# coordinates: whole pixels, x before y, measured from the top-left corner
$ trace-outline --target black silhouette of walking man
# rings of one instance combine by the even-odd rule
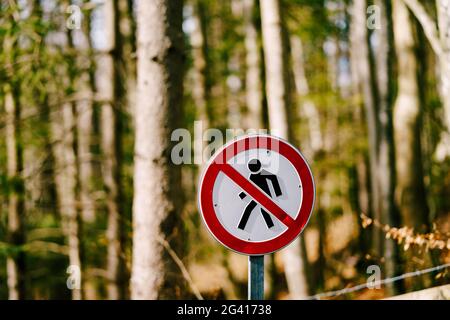
[[[259,187],[270,197],[272,197],[270,191],[268,181],[270,180],[272,184],[275,194],[277,197],[282,195],[281,189],[277,178],[274,174],[262,169],[261,162],[257,159],[252,159],[247,163],[248,169],[252,172],[248,178]],[[257,205],[257,202],[252,199],[249,203],[244,210],[243,214],[238,225],[238,229],[244,230],[249,219],[250,215]],[[262,208],[260,210],[268,228],[272,228],[274,225],[273,221],[269,214]],[[240,198],[243,199],[248,195],[242,191],[239,195]]]

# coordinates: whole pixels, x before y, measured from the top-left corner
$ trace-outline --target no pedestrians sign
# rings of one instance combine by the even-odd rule
[[[198,203],[204,222],[211,233],[221,244],[236,252],[252,256],[258,256],[274,252],[288,245],[302,232],[310,217],[314,205],[315,189],[312,173],[307,163],[299,151],[286,141],[270,135],[247,135],[232,141],[221,148],[210,160],[202,175],[200,182]]]

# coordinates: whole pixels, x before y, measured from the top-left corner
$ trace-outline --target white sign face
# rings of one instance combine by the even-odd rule
[[[213,200],[215,207],[217,217],[226,230],[238,238],[246,241],[255,242],[267,241],[277,237],[288,229],[280,220],[273,215],[257,201],[249,196],[241,199],[239,195],[244,190],[222,172],[218,176],[213,189]],[[265,182],[270,192],[270,196],[275,203],[294,219],[296,218],[301,205],[302,195],[300,191],[302,184],[300,178],[292,165],[287,159],[276,152],[265,149],[253,149],[239,153],[226,162],[237,170],[241,175],[250,180],[250,176],[254,175],[249,168],[248,162],[257,159],[261,162],[261,172],[255,174],[263,176],[262,182]],[[242,229],[238,227],[248,205],[252,210],[245,225],[241,224]],[[274,225],[267,224],[261,209],[268,213]],[[277,182],[281,191],[281,195],[277,196],[274,188]],[[274,175],[278,181],[273,178],[269,178],[269,175]],[[256,201],[256,205],[252,204]]]
[[[287,245],[295,239],[305,227],[311,214],[314,202],[315,188],[312,174],[305,160],[298,150],[284,140],[269,135],[250,135],[236,139],[217,151],[204,171],[200,182],[199,193],[199,209],[205,223],[209,230],[218,241],[232,250],[249,255],[258,255],[270,253],[278,250]]]

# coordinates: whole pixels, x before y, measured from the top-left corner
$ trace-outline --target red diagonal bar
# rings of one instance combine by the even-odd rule
[[[294,223],[294,219],[290,216],[282,209],[269,197],[262,191],[238,172],[238,171],[228,164],[217,164],[222,172],[227,175],[230,179],[240,187],[253,198],[261,205],[265,208],[285,225],[289,227]]]

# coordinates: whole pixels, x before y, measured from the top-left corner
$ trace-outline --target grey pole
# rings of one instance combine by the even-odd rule
[[[259,256],[249,256],[248,275],[248,300],[264,300],[264,255]]]

